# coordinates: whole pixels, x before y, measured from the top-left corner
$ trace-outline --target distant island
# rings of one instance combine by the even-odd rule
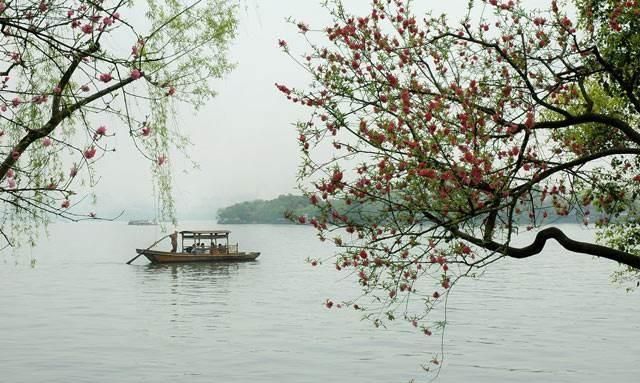
[[[220,224],[289,224],[293,222],[284,217],[286,212],[290,212],[295,216],[305,215],[310,216],[319,215],[318,209],[310,203],[308,197],[288,194],[286,195],[281,195],[274,199],[270,200],[257,200],[238,203],[218,210],[217,215],[217,222]]]
[[[239,203],[217,210],[217,223],[222,224],[293,224],[294,222],[285,216],[295,217],[304,216],[309,218],[318,216],[322,213],[316,206],[312,205],[307,197],[299,195],[286,194],[271,200],[253,200]],[[355,204],[348,207],[343,201],[333,201],[333,205],[336,210],[347,216],[354,222],[363,222],[373,219],[377,222],[383,221],[385,216],[383,205],[379,203]],[[574,223],[582,224],[582,217],[577,215],[574,210],[566,216],[553,216],[546,219],[545,224],[561,224]]]

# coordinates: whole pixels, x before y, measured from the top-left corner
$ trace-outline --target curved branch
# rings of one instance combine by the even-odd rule
[[[543,249],[548,239],[554,239],[566,249],[573,252],[587,254],[615,261],[640,270],[640,257],[632,254],[597,244],[573,240],[566,236],[563,231],[555,226],[539,231],[533,243],[523,248],[518,248],[508,247],[505,255],[515,258],[526,258],[540,253]]]
[[[547,240],[554,239],[567,250],[577,253],[587,254],[615,261],[634,268],[640,270],[640,257],[632,254],[609,247],[592,243],[577,241],[570,238],[561,230],[556,227],[549,227],[538,232],[534,240],[530,245],[520,248],[513,247],[495,242],[482,240],[471,236],[456,229],[453,229],[454,234],[488,250],[497,252],[513,258],[522,259],[538,254],[543,250]]]

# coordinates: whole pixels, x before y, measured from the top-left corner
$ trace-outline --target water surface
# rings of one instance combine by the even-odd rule
[[[156,226],[131,226],[121,223],[59,224],[50,227],[50,237],[21,255],[0,254],[0,382],[327,382],[391,382],[424,381],[430,378],[420,367],[440,350],[439,338],[422,336],[402,320],[386,329],[377,329],[350,310],[328,310],[321,305],[326,298],[354,297],[358,290],[354,282],[328,264],[316,269],[303,262],[306,257],[327,257],[333,249],[317,240],[310,228],[293,226],[243,225],[228,226],[242,249],[262,251],[259,261],[239,264],[151,265],[142,257],[130,266],[123,264],[134,255],[135,247],[145,247],[162,235]],[[610,284],[609,273],[615,268],[610,263],[567,253],[554,244],[541,256],[494,265],[480,280],[468,280],[457,286],[449,302],[444,365],[437,382],[636,382],[640,373],[640,296]],[[575,235],[587,238],[592,234],[570,226]],[[201,222],[190,225],[189,229],[214,225]]]

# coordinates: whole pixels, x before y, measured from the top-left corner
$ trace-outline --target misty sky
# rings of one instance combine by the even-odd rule
[[[179,156],[173,156],[171,165],[174,173],[175,200],[179,218],[195,215],[215,217],[215,209],[245,200],[274,198],[281,194],[296,192],[296,175],[299,159],[296,131],[293,124],[296,120],[303,119],[308,110],[293,104],[280,94],[274,86],[275,81],[299,88],[309,83],[309,78],[300,67],[277,47],[278,38],[287,40],[293,52],[300,55],[307,50],[295,26],[284,21],[288,17],[306,22],[313,27],[319,28],[329,25],[331,19],[318,0],[279,0],[275,1],[245,0],[240,10],[238,34],[230,50],[231,59],[237,63],[237,68],[223,80],[213,83],[219,95],[196,114],[186,106],[181,106],[174,120],[190,136],[194,145],[189,151],[190,157],[200,165],[200,169],[192,169],[189,162]],[[126,136],[114,137],[118,154],[105,157],[99,166],[102,177],[97,189],[99,215],[125,209],[129,218],[153,207],[153,186],[148,165],[137,156]],[[436,13],[445,12],[455,21],[460,18],[468,2],[464,0],[450,0],[446,2],[414,1],[414,9],[432,8]],[[363,14],[368,8],[370,0],[350,0],[345,2],[355,13]]]

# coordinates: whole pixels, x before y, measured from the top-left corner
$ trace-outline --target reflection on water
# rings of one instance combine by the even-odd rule
[[[140,270],[143,277],[157,277],[163,275],[170,275],[173,280],[181,280],[185,282],[196,282],[200,281],[205,282],[217,281],[222,279],[221,277],[229,278],[237,274],[242,263],[236,263],[232,262],[228,263],[217,262],[215,263],[197,263],[175,264],[149,264]]]
[[[52,238],[23,258],[9,258],[0,264],[0,381],[25,383],[56,382],[182,382],[323,383],[329,380],[353,383],[423,381],[427,378],[420,366],[440,350],[440,338],[420,336],[407,322],[391,323],[388,329],[374,329],[369,323],[359,321],[359,314],[349,310],[327,310],[322,304],[326,298],[348,298],[358,295],[357,284],[329,266],[311,268],[302,259],[327,257],[333,249],[318,241],[309,228],[292,226],[240,225],[233,227],[235,237],[244,247],[263,252],[256,262],[238,263],[150,265],[142,258],[130,266],[123,264],[140,248],[161,236],[156,228],[108,223],[97,225],[53,225]],[[449,302],[445,365],[437,382],[525,382],[540,381],[584,383],[608,381],[635,382],[640,372],[637,357],[640,353],[640,296],[611,286],[607,276],[612,264],[568,254],[553,244],[544,255],[526,260],[496,264],[479,280],[467,280],[457,286]],[[35,269],[28,265],[32,256],[38,260]]]

